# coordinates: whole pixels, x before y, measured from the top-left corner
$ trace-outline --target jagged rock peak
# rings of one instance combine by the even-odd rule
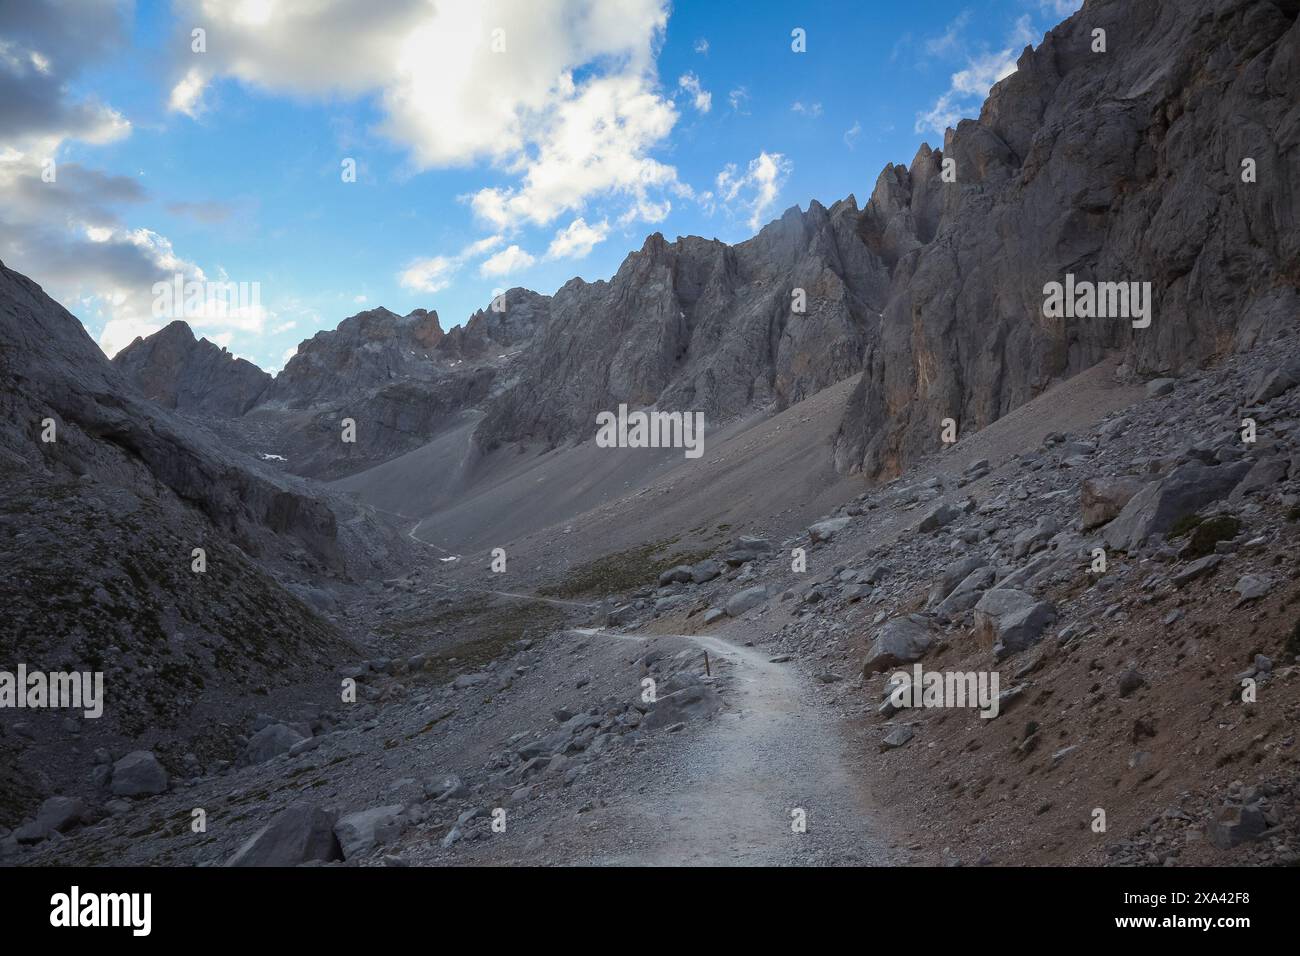
[[[226,349],[204,338],[197,339],[189,325],[181,320],[176,320],[147,337],[138,337],[112,359],[112,363],[136,389],[165,408],[223,417],[238,417],[257,403],[271,382],[271,377],[251,362],[234,356]]]

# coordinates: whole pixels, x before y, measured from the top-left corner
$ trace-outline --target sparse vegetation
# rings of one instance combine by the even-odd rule
[[[623,593],[655,584],[660,573],[676,565],[694,563],[711,556],[712,550],[676,551],[666,556],[659,556],[674,544],[674,540],[656,542],[604,556],[573,568],[563,581],[540,588],[539,594],[562,598]]]

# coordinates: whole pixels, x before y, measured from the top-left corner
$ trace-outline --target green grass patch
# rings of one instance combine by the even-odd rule
[[[689,551],[676,551],[668,555],[660,556],[675,543],[671,540],[652,543],[607,555],[574,567],[562,581],[539,588],[539,593],[548,596],[564,598],[618,594],[657,584],[659,573],[680,564],[692,564],[710,557],[712,549]]]

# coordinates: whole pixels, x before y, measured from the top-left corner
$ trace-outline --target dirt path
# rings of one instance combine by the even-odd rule
[[[709,725],[693,732],[671,764],[649,772],[649,784],[609,807],[613,829],[624,837],[624,849],[597,850],[584,864],[636,865],[885,864],[890,862],[886,841],[871,825],[873,811],[834,714],[824,713],[791,664],[770,663],[767,653],[714,636],[658,634],[692,642],[730,673],[733,687],[728,708]],[[795,833],[792,828],[796,808],[806,812],[807,832]],[[581,628],[580,634],[601,635],[605,632]]]

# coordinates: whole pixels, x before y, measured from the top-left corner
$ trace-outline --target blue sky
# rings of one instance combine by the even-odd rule
[[[462,323],[499,289],[522,285],[548,294],[572,277],[607,278],[650,232],[743,240],[788,207],[856,195],[864,203],[883,165],[910,162],[920,142],[941,143],[943,126],[976,114],[990,84],[1010,70],[1021,50],[1079,5],[1071,0],[938,0],[736,4],[651,0],[488,0],[484,2],[213,0],[37,0],[29,11],[0,13],[0,80],[35,109],[0,108],[0,211],[0,258],[47,286],[110,352],[161,324],[150,311],[152,282],[174,275],[259,283],[261,309],[203,316],[196,331],[269,369],[278,369],[299,341],[366,307],[437,309],[445,328]],[[60,172],[53,183],[34,178],[49,157]],[[806,31],[806,53],[792,51],[794,29]],[[356,160],[356,182],[342,181],[347,159]],[[205,50],[193,50],[195,27],[202,27]]]

